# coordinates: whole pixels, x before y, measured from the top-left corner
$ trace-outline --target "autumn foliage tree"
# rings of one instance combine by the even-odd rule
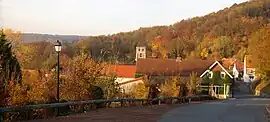
[[[0,95],[1,93],[0,100],[0,104],[2,103],[3,105],[3,100],[4,102],[8,94],[8,90],[7,87],[11,81],[15,83],[13,84],[20,83],[22,79],[21,70],[20,64],[15,56],[12,51],[12,47],[10,43],[6,40],[5,36],[1,30],[0,33]]]
[[[147,99],[149,91],[149,86],[148,86],[143,83],[137,83],[139,84],[135,84],[134,87],[133,85],[130,92],[126,94],[129,96],[127,97],[130,97],[140,99]]]
[[[115,81],[114,76],[106,75],[107,65],[106,63],[98,62],[97,62],[93,60],[85,54],[83,54],[76,57],[69,61],[67,65],[65,66],[63,74],[63,81],[61,87],[62,87],[62,91],[61,95],[63,99],[68,100],[81,100],[96,99],[92,96],[96,96],[92,93],[94,93],[93,88],[96,86],[100,87],[103,91],[104,96],[101,97],[107,98],[111,98],[116,97],[119,92],[118,86],[115,84],[114,79]],[[101,92],[100,95],[102,94]]]
[[[270,77],[270,57],[269,53],[270,45],[270,28],[268,27],[266,27],[259,30],[253,34],[251,39],[250,42],[249,51],[252,56],[252,61],[253,59],[256,65],[259,70],[257,71],[261,74],[261,78],[265,80],[268,80]]]
[[[190,94],[195,95],[197,92],[198,94],[198,92],[200,88],[199,87],[201,83],[200,79],[198,78],[197,73],[193,72],[190,74],[189,81],[187,83],[187,87]]]
[[[177,97],[179,94],[180,84],[179,86],[180,82],[180,78],[178,77],[173,77],[172,79],[168,80],[163,84],[162,84],[160,89],[161,91],[160,95],[162,96],[160,97]]]

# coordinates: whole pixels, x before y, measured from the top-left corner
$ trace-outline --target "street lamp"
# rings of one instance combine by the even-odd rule
[[[54,46],[55,46],[55,49],[57,53],[57,102],[60,102],[59,91],[60,80],[59,77],[60,71],[59,73],[60,67],[59,54],[61,50],[62,45],[61,42],[60,43],[58,39],[57,41]]]

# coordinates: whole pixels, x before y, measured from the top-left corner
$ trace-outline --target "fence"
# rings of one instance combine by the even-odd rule
[[[122,107],[143,106],[145,106],[155,104],[174,104],[189,103],[192,101],[213,100],[214,98],[208,95],[201,95],[197,96],[175,97],[158,98],[150,99],[133,99],[129,98],[113,99],[87,100],[89,101],[79,101],[60,103],[45,104],[31,105],[20,107],[0,108],[0,122],[2,122],[5,120],[10,120],[12,121],[17,120],[21,120],[42,119],[57,116],[61,116],[70,114],[75,113],[87,112],[88,111],[99,108]]]

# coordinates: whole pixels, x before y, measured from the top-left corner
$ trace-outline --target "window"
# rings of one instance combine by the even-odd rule
[[[142,49],[142,53],[144,50],[145,49]]]
[[[226,73],[225,72],[221,72],[220,75],[221,78],[224,79],[226,75]]]
[[[213,78],[213,72],[211,70],[209,73],[209,77],[210,79]]]
[[[143,57],[142,53],[141,52],[139,57],[141,57],[139,58]]]
[[[138,51],[142,50],[140,49],[139,47]]]

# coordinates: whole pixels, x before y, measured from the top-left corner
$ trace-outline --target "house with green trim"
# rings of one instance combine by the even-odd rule
[[[181,82],[187,82],[189,79],[191,73],[196,73],[200,79],[202,83],[200,87],[205,90],[205,94],[209,94],[218,98],[227,98],[231,96],[231,87],[236,79],[237,80],[241,73],[242,73],[243,65],[240,61],[233,59],[223,59],[219,61],[212,60],[190,59],[186,60],[170,59],[164,59],[146,58],[142,58],[137,60],[136,65],[136,74],[147,75],[151,85],[159,84],[158,85],[163,83],[166,79],[177,76],[181,77]]]
[[[235,82],[239,80],[240,77],[241,79],[241,75],[243,72],[243,64],[242,62],[235,59],[223,59],[220,61],[216,61],[206,70],[200,75],[200,78],[202,78],[202,82],[201,87],[207,91],[208,93],[209,94],[218,98],[223,98],[225,99],[232,96],[233,90],[232,88]]]

